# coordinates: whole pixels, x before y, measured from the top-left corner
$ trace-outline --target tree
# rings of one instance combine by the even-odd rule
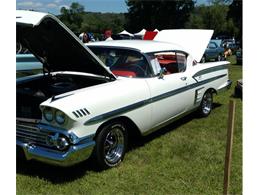
[[[60,20],[65,24],[74,32],[79,32],[80,29],[83,21],[83,16],[82,16],[84,12],[84,6],[78,3],[74,2],[70,5],[70,7],[69,8],[63,7],[60,10],[61,15],[60,16]]]
[[[122,31],[124,29],[123,26],[125,22],[124,18],[124,14],[120,13],[99,13],[89,12],[85,12],[83,16],[83,20],[80,31],[82,32],[103,33],[106,31],[104,30],[110,29],[114,32],[112,33],[118,33]]]
[[[214,35],[222,35],[237,36],[239,31],[238,29],[231,18],[228,18],[229,7],[223,0],[215,1],[217,0],[213,1],[212,0],[212,5],[208,6],[203,5],[196,7],[194,11],[185,25],[186,28],[210,29],[214,29]]]
[[[141,0],[139,1],[133,0],[126,1],[128,7],[128,13],[126,13],[126,27],[129,31],[136,32],[144,28],[148,30],[160,29],[173,28],[183,28],[186,21],[189,17],[190,13],[193,9],[195,4],[193,0],[172,1],[166,0],[149,1]]]
[[[232,19],[233,20],[235,25],[238,29],[238,39],[241,40],[242,40],[242,0],[233,0],[233,1],[229,6],[229,8],[228,17]]]

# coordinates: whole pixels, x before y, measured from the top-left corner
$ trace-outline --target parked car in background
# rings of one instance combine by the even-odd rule
[[[210,41],[204,53],[204,54],[201,59],[201,62],[204,63],[207,61],[215,60],[216,61],[220,61],[224,59],[223,54],[224,56],[224,48],[220,46],[218,46],[216,42],[212,41]]]
[[[43,67],[41,62],[32,54],[16,54],[16,74],[17,78],[20,77],[27,76],[39,73],[42,73],[43,69],[41,68]]]
[[[215,37],[217,38],[215,39],[226,40],[232,40],[232,37],[225,35],[220,35]]]
[[[242,49],[240,49],[236,51],[236,63],[242,65]]]
[[[224,45],[230,43],[235,44],[236,42],[234,38],[231,38],[227,39],[222,39],[222,44]]]
[[[27,160],[33,159],[47,163],[62,166],[70,166],[92,157],[98,168],[103,169],[114,167],[121,163],[127,150],[128,140],[139,135],[146,135],[193,111],[205,117],[211,113],[214,94],[230,87],[231,83],[229,79],[227,61],[201,64],[194,62],[200,60],[207,45],[213,33],[213,30],[163,30],[158,33],[154,41],[132,40],[120,40],[89,43],[85,45],[60,21],[53,15],[31,11],[20,11],[16,13],[16,27],[18,40],[26,46],[43,65],[44,73],[17,79],[16,86],[16,141],[18,153],[23,153]]]
[[[221,39],[211,39],[210,42],[212,42],[216,43],[218,47],[223,47],[223,43]]]
[[[226,47],[230,49],[232,53],[233,54],[237,53],[236,52],[239,48],[239,46],[235,43],[228,42],[226,45]]]
[[[16,54],[16,71],[25,71],[37,69],[42,69],[42,63],[32,54]]]

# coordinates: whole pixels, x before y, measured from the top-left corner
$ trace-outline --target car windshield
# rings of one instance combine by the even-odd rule
[[[144,78],[149,77],[151,76],[151,72],[149,66],[149,65],[145,57],[140,53],[139,52],[127,49],[109,48],[97,46],[88,46],[94,54],[98,56],[101,61],[108,67],[109,67],[113,74],[117,76],[129,77]]]

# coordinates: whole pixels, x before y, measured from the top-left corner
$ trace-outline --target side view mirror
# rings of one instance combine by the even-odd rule
[[[163,68],[160,69],[162,70],[160,70],[158,78],[161,79],[162,79],[167,72],[167,70],[164,66]]]

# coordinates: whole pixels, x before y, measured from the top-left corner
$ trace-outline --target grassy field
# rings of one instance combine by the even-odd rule
[[[17,194],[150,194],[207,194],[211,195],[216,194],[222,194],[223,188],[224,164],[226,140],[228,105],[234,91],[235,81],[242,77],[242,65],[229,65],[230,79],[234,82],[231,89],[214,97],[214,108],[210,116],[206,118],[198,118],[192,114],[154,133],[135,142],[127,153],[123,162],[119,167],[100,172],[96,172],[88,161],[70,168],[59,168],[50,166],[36,162],[25,162],[21,160],[17,160]],[[236,98],[236,111],[231,174],[230,194],[242,194],[242,101]],[[233,58],[229,59],[234,62]]]

